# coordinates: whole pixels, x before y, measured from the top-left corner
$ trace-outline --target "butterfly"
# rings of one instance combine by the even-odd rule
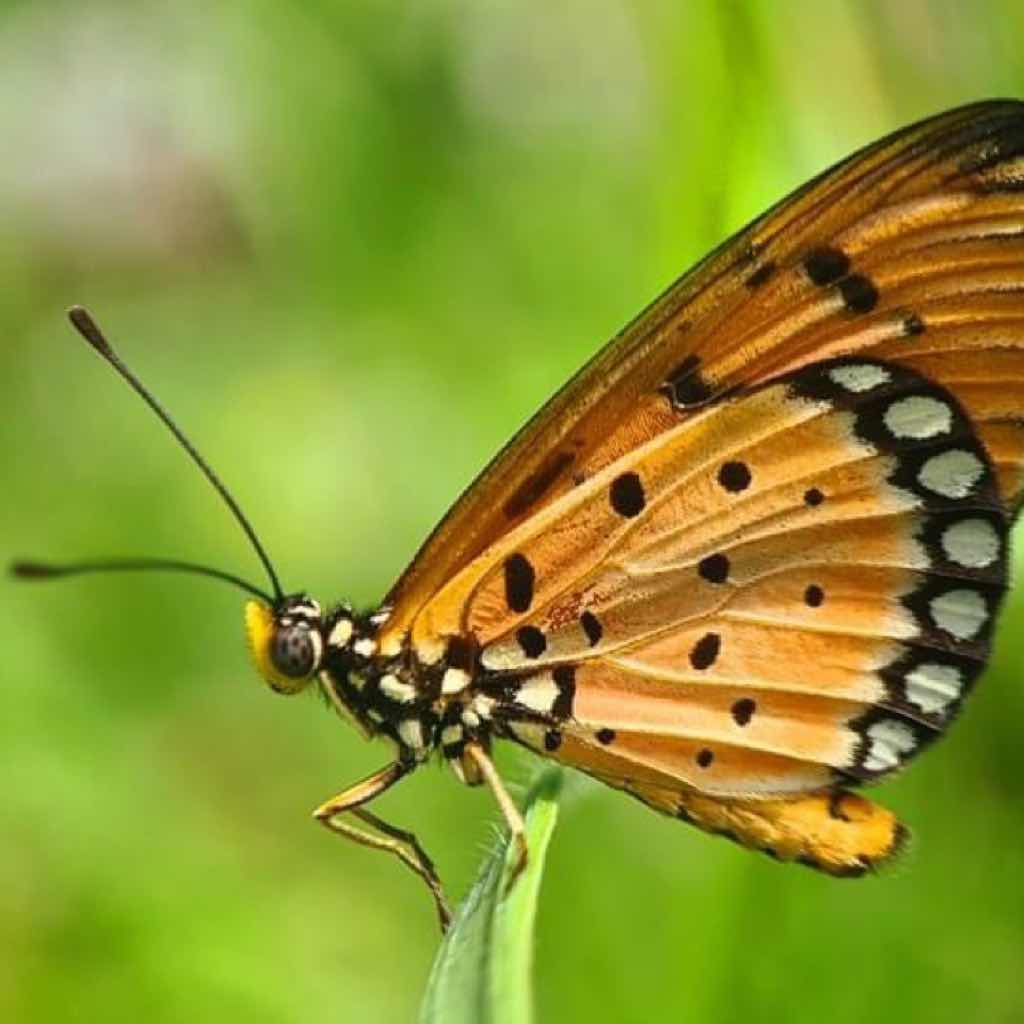
[[[322,805],[314,815],[332,831],[399,857],[428,884],[444,927],[450,917],[436,870],[416,838],[372,814],[370,802],[436,754],[468,785],[490,785],[526,863],[522,821],[490,758],[493,741],[508,740],[622,790],[654,809],[778,858],[838,876],[860,876],[895,857],[907,834],[894,814],[854,791],[900,770],[948,729],[984,668],[1007,584],[1009,532],[1024,490],[1024,103],[989,100],[922,121],[869,146],[817,177],[731,238],[667,290],[546,404],[461,496],[378,608],[362,613],[285,591],[249,522],[217,476],[80,307],[70,313],[77,328],[163,419],[228,503],[267,570],[272,593],[228,573],[182,561],[142,559],[14,567],[21,576],[39,578],[106,569],[176,569],[219,577],[253,593],[244,616],[251,657],[272,690],[289,695],[313,686],[366,737],[387,740],[393,756],[385,767]]]

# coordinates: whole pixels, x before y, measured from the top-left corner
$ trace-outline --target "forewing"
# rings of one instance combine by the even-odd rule
[[[545,535],[550,551],[543,561],[549,581],[572,562],[561,541],[582,535],[603,550],[607,529],[604,510],[584,499],[586,484],[628,456],[658,448],[682,430],[701,429],[707,453],[726,441],[735,424],[708,415],[723,399],[822,360],[852,353],[906,367],[951,392],[968,415],[994,477],[1003,509],[1017,507],[1024,440],[1020,417],[1024,351],[1024,105],[998,100],[962,108],[913,126],[859,152],[819,177],[743,230],[670,288],[545,406],[459,500],[388,597],[392,612],[380,635],[383,651],[396,653],[408,636],[422,662],[441,660],[451,638],[463,634],[477,587],[506,558],[509,538]],[[676,492],[676,521],[706,518],[709,508]],[[637,593],[632,600],[657,616],[657,602]],[[500,603],[490,636],[502,630]]]

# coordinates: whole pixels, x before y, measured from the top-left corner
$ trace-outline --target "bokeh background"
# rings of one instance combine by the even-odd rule
[[[997,2],[548,2],[453,0],[215,4],[38,0],[0,3],[0,385],[1,533],[5,555],[163,554],[190,557],[260,578],[257,564],[227,512],[154,420],[63,322],[67,304],[87,303],[238,494],[291,587],[366,604],[378,599],[458,492],[520,423],[605,339],[710,246],[826,164],[903,123],[971,99],[1024,93],[1024,6]],[[406,1021],[413,1017],[438,938],[432,910],[417,881],[396,864],[329,836],[309,821],[309,809],[386,758],[309,699],[282,700],[259,686],[242,645],[241,594],[198,579],[101,577],[39,587],[0,583],[3,670],[0,674],[0,1017],[10,1021]],[[541,1021],[1018,1021],[1024,1018],[1024,688],[1020,666],[1024,612],[1018,598],[1005,614],[993,668],[951,738],[882,794],[917,830],[916,849],[887,877],[843,884],[742,852],[586,782],[571,791],[552,846],[536,941]],[[497,818],[489,798],[431,766],[381,801],[382,813],[420,833],[456,896],[465,890]],[[501,764],[516,779],[530,776],[528,758],[506,751]]]

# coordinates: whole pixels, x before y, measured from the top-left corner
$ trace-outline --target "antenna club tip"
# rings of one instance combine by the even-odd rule
[[[73,305],[67,310],[67,315],[70,322],[86,341],[95,349],[104,355],[112,354],[112,349],[89,312],[83,306]]]
[[[23,579],[40,579],[49,577],[54,575],[53,570],[46,566],[37,562],[22,560],[15,560],[9,566],[9,573],[16,578]]]

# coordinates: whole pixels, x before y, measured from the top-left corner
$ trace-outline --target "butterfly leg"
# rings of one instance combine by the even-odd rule
[[[451,914],[434,864],[413,833],[396,828],[365,809],[364,805],[384,792],[411,771],[411,767],[400,761],[396,761],[322,804],[313,813],[314,817],[330,830],[366,847],[392,853],[424,881],[434,900],[442,931],[446,930],[451,920]],[[368,825],[368,829],[359,828],[346,819],[349,815]]]
[[[511,840],[517,848],[517,858],[506,884],[506,893],[510,890],[527,865],[528,859],[528,848],[525,835],[525,823],[519,810],[507,791],[501,778],[492,760],[483,747],[476,743],[468,743],[465,748],[465,752],[475,763],[494,796],[509,829]]]

